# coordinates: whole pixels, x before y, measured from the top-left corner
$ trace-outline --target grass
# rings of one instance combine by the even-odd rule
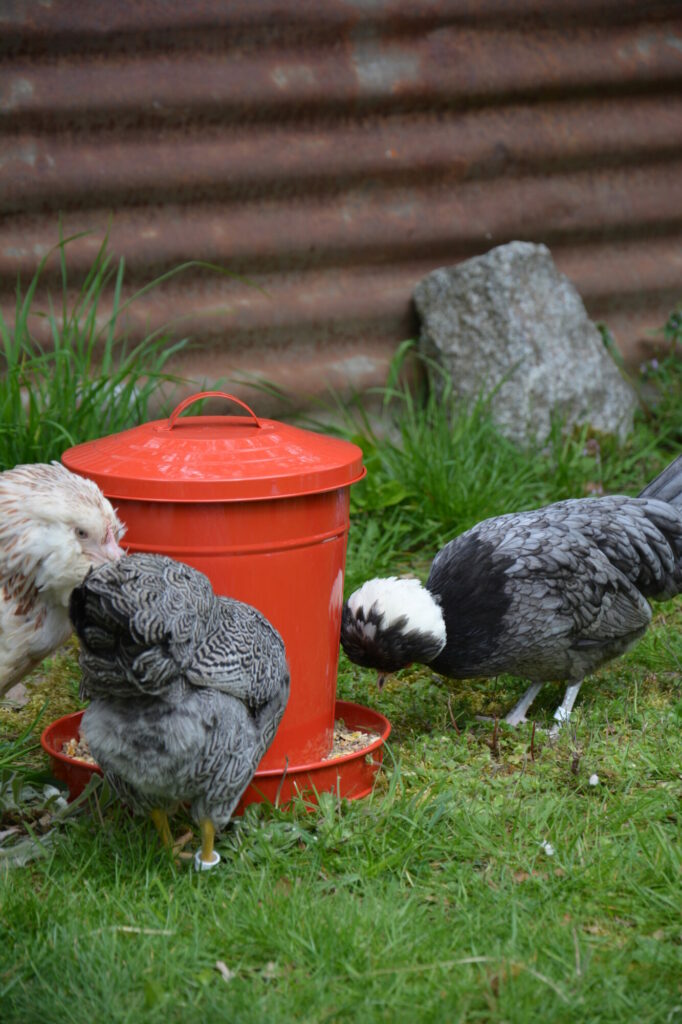
[[[130,820],[114,803],[75,818],[42,859],[5,877],[2,891],[3,949],[0,976],[4,1020],[185,1021],[189,1015],[237,1021],[528,1021],[541,1011],[545,1020],[667,1021],[681,999],[679,709],[672,680],[657,678],[631,654],[631,661],[587,686],[575,727],[555,744],[537,737],[534,761],[529,754],[529,730],[503,732],[496,754],[489,748],[490,730],[467,710],[473,695],[451,686],[460,735],[450,725],[444,688],[423,673],[378,695],[367,692],[367,679],[345,665],[340,689],[390,713],[396,727],[387,769],[369,800],[340,806],[329,796],[312,813],[299,804],[290,813],[254,808],[221,839],[222,869],[204,877],[178,870],[161,852],[151,826]],[[646,661],[671,624],[658,623],[644,652]],[[540,845],[548,839],[556,850],[549,858]],[[600,774],[599,787],[587,783],[592,772]],[[227,982],[216,966],[220,962],[231,972]]]
[[[682,319],[673,313],[664,331],[666,354],[633,382],[640,392],[647,387],[647,400],[625,445],[583,427],[567,434],[556,421],[544,447],[538,450],[521,450],[501,436],[494,425],[491,410],[496,396],[485,397],[468,409],[456,404],[447,379],[437,395],[423,381],[415,386],[400,381],[402,366],[411,353],[411,344],[403,345],[394,362],[387,388],[381,390],[384,416],[378,425],[367,418],[361,396],[354,402],[338,404],[339,434],[361,446],[368,476],[351,490],[352,523],[347,570],[347,592],[372,575],[422,566],[425,551],[429,560],[448,539],[485,518],[570,497],[604,493],[636,493],[679,452],[682,435],[682,376],[676,350],[682,341]]]
[[[572,724],[556,741],[527,725],[516,731],[477,720],[479,714],[499,715],[513,703],[525,684],[512,678],[448,682],[423,669],[406,670],[379,693],[373,675],[340,658],[339,696],[376,707],[391,719],[393,730],[373,794],[360,802],[339,802],[326,793],[314,809],[300,801],[288,810],[252,806],[220,838],[221,868],[204,876],[176,866],[160,848],[151,824],[129,817],[101,785],[73,813],[55,807],[55,794],[41,790],[42,755],[28,749],[31,722],[47,697],[49,719],[77,705],[77,670],[72,649],[54,659],[35,687],[35,701],[11,727],[13,712],[0,712],[0,728],[17,748],[0,775],[0,805],[5,792],[3,827],[22,827],[23,868],[0,867],[0,1003],[3,1021],[164,1022],[213,1019],[234,1022],[511,1022],[674,1022],[682,1018],[681,690],[682,605],[675,601],[657,607],[653,625],[636,649],[584,684]],[[355,406],[338,431],[361,442],[370,475],[354,489],[346,590],[372,573],[409,567],[423,573],[439,542],[483,516],[595,490],[636,492],[674,453],[682,414],[673,399],[682,377],[672,357],[655,368],[657,393],[626,446],[582,432],[565,439],[557,428],[544,452],[517,452],[496,435],[484,402],[466,414],[391,379],[382,439]],[[561,691],[548,685],[537,700],[537,725],[548,725]],[[26,763],[35,775],[22,790]]]
[[[72,294],[68,278],[67,245],[81,235],[61,240],[42,260],[25,290],[18,281],[13,324],[8,323],[0,312],[0,471],[22,463],[58,459],[66,447],[128,428],[149,418],[151,398],[159,398],[159,384],[176,384],[179,379],[165,370],[168,360],[187,345],[187,338],[171,342],[167,329],[151,332],[136,344],[129,343],[127,313],[138,298],[193,264],[184,264],[149,283],[127,299],[122,299],[126,263],[112,259],[106,236],[81,284]],[[44,309],[36,298],[47,264],[56,258],[60,275],[58,296],[48,295]],[[112,304],[104,309],[105,296]]]

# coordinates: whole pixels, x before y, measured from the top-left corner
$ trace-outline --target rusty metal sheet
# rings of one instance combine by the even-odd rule
[[[136,274],[146,268],[165,269],[190,257],[194,251],[241,274],[286,269],[307,271],[323,264],[343,265],[355,262],[392,261],[433,252],[440,259],[451,250],[478,251],[512,238],[541,239],[552,245],[575,236],[600,238],[604,232],[668,230],[682,208],[682,154],[679,159],[662,161],[649,166],[613,167],[573,172],[464,181],[455,190],[440,182],[387,184],[360,182],[330,196],[312,194],[297,212],[296,201],[285,197],[256,199],[227,205],[217,202],[130,206],[118,210],[111,225],[111,244]],[[11,276],[16,268],[28,271],[45,247],[44,220],[38,213],[7,218],[0,232],[0,276]],[[79,209],[63,216],[64,233],[72,236],[97,225],[95,233],[70,244],[71,266],[85,273],[106,225],[106,213]]]
[[[444,25],[415,37],[354,34],[325,47],[306,50],[299,46],[236,51],[227,60],[224,52],[147,52],[143,58],[127,53],[89,55],[61,54],[50,60],[16,57],[0,89],[0,116],[6,124],[38,123],[45,127],[54,118],[68,125],[80,119],[94,126],[110,123],[112,116],[156,123],[198,115],[216,118],[263,117],[299,110],[330,111],[349,104],[365,108],[411,103],[439,106],[537,92],[552,93],[679,82],[682,33],[679,19],[645,25],[566,25],[559,31],[541,26],[506,28]]]
[[[49,0],[36,5],[35,0],[5,0],[0,7],[0,53],[25,48],[82,46],[83,42],[130,38],[133,44],[143,36],[147,42],[158,39],[168,47],[170,33],[183,34],[174,45],[194,46],[197,32],[215,33],[250,29],[266,39],[304,30],[307,39],[318,38],[325,32],[364,28],[409,32],[430,25],[495,22],[506,24],[539,17],[544,25],[569,21],[586,22],[642,20],[642,0],[553,0],[549,5],[546,0],[491,0],[422,0],[418,3],[408,3],[403,0],[324,0],[257,0],[196,0],[178,4],[118,0],[114,5],[108,0]],[[668,15],[675,5],[668,0],[647,0],[646,20],[650,22]]]
[[[516,237],[545,242],[580,290],[592,315],[608,322],[631,362],[641,358],[682,289],[682,13],[680,3],[626,0],[444,0],[368,2],[364,0],[236,0],[162,4],[136,1],[6,0],[0,10],[0,306],[10,311],[17,272],[25,279],[56,240],[59,214],[66,233],[91,232],[69,245],[71,273],[84,274],[109,224],[112,249],[126,260],[130,289],[184,260],[212,260],[249,281],[190,270],[140,300],[130,317],[134,337],[176,318],[178,334],[190,333],[198,345],[177,367],[210,378],[259,373],[302,393],[380,383],[395,345],[415,331],[410,294],[422,275]],[[55,263],[44,281],[58,285]]]
[[[451,185],[474,178],[481,180],[527,171],[552,173],[588,163],[641,160],[648,163],[677,155],[682,131],[682,93],[662,100],[657,96],[569,100],[534,106],[514,105],[455,112],[445,120],[425,113],[357,119],[325,134],[317,125],[244,126],[238,134],[220,127],[199,132],[180,128],[162,133],[138,132],[122,137],[113,131],[79,141],[76,160],[71,138],[26,132],[6,133],[0,167],[3,203],[6,212],[55,209],[79,195],[82,204],[89,195],[98,204],[128,203],[165,196],[189,201],[206,198],[220,188],[225,199],[243,198],[266,189],[268,195],[299,193],[309,187],[382,179],[386,184],[425,175]]]

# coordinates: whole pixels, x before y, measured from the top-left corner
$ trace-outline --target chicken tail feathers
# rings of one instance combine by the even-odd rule
[[[663,501],[677,508],[682,508],[682,455],[680,455],[650,482],[640,493],[637,497],[644,498],[650,498]]]

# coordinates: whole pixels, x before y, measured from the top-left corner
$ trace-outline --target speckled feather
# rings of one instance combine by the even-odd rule
[[[179,802],[189,802],[196,821],[208,816],[218,828],[225,826],[274,735],[284,712],[289,692],[289,675],[282,638],[261,613],[247,604],[215,595],[206,576],[187,566],[160,555],[136,554],[93,571],[72,596],[71,613],[81,644],[82,694],[91,701],[81,724],[92,753],[118,794],[139,813],[156,808],[170,810]]]
[[[450,542],[435,557],[426,586],[440,601],[446,622],[447,645],[432,663],[435,669],[457,678],[494,675],[502,671],[539,681],[576,680],[625,651],[644,633],[652,617],[647,598],[664,599],[678,594],[682,585],[682,516],[668,505],[654,500],[616,496],[597,499],[571,499],[542,509],[490,519]],[[489,594],[484,603],[477,600],[477,585],[482,574]]]

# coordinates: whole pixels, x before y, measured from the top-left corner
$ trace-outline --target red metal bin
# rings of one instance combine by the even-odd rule
[[[123,544],[131,551],[159,552],[185,562],[207,574],[216,592],[253,604],[272,622],[284,639],[291,673],[291,698],[276,736],[258,771],[281,770],[317,762],[330,754],[333,736],[350,485],[364,477],[361,449],[349,442],[259,417],[240,400],[221,392],[204,392],[184,400],[169,417],[71,448],[62,455],[64,466],[95,481],[117,508],[128,529]],[[203,397],[223,397],[241,405],[249,416],[179,416],[189,405]]]

